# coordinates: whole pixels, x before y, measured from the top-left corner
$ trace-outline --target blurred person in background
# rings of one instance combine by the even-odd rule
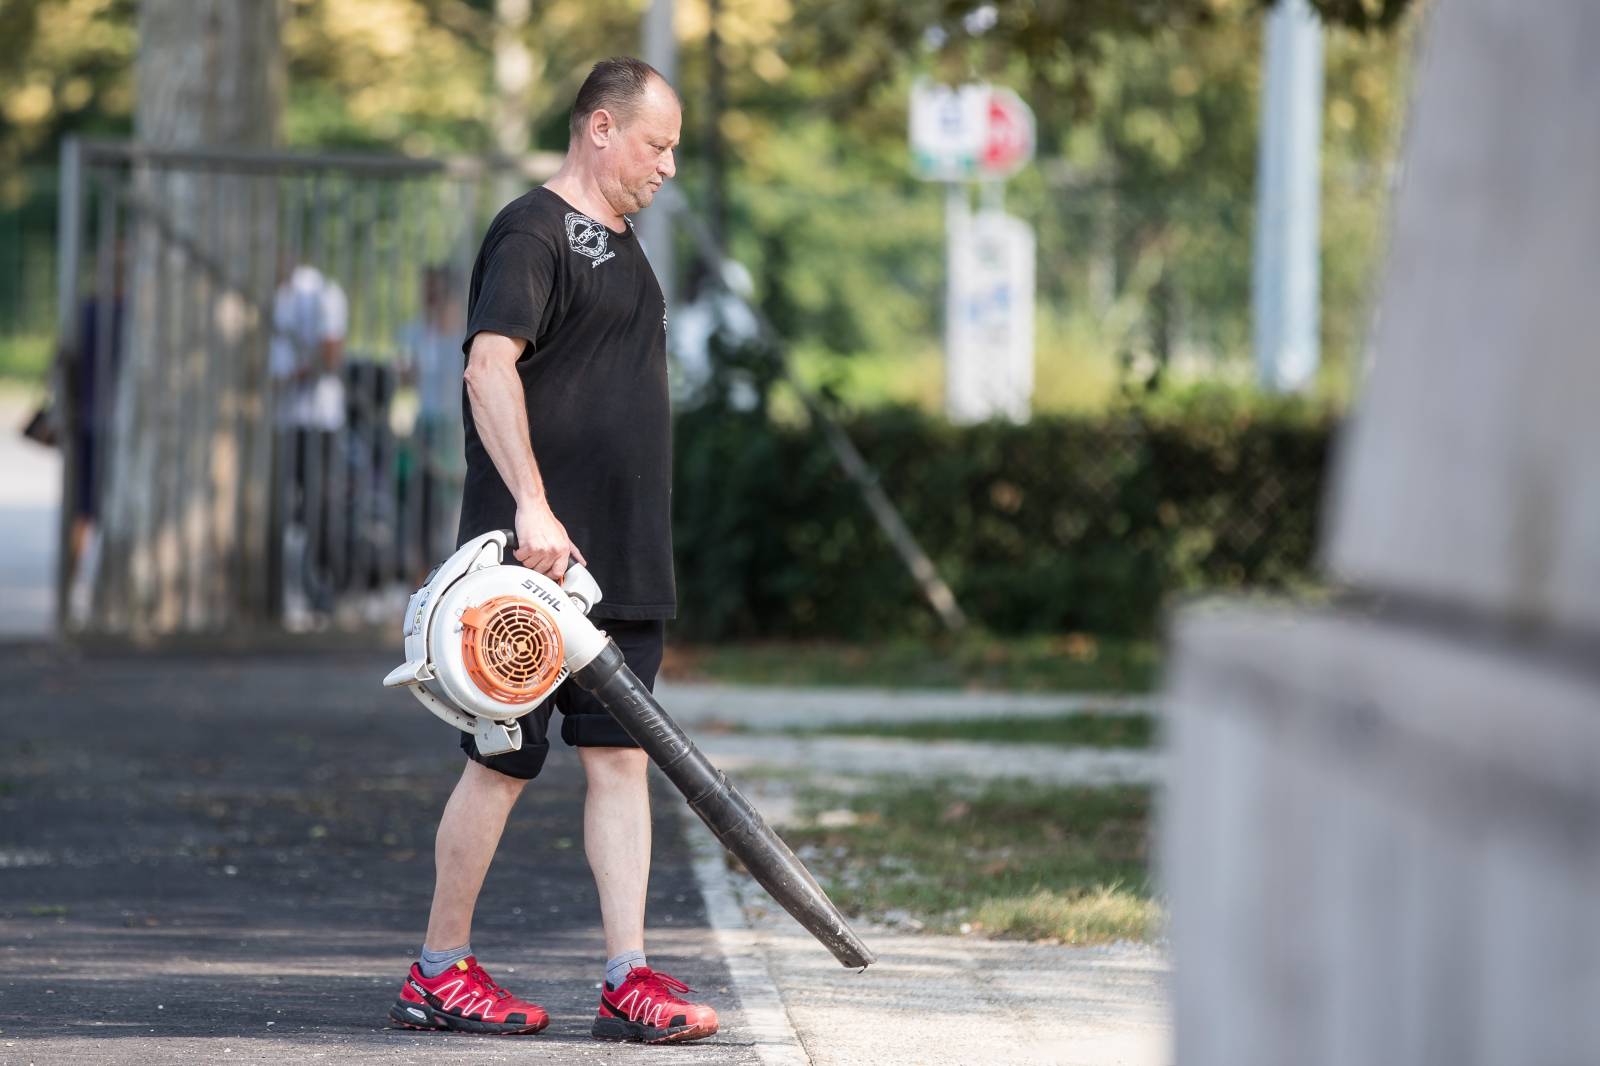
[[[421,496],[419,511],[423,525],[421,541],[428,569],[446,555],[453,543],[454,529],[447,528],[445,495],[452,480],[450,473],[459,466],[460,388],[465,365],[461,342],[465,319],[454,272],[445,264],[427,266],[422,273],[422,313],[403,326],[398,337],[401,379],[416,389],[418,409],[412,432],[413,453],[421,469],[415,483]]]
[[[91,291],[78,307],[76,351],[69,350],[64,342],[56,357],[65,371],[62,379],[73,411],[72,444],[75,466],[71,524],[65,565],[71,578],[69,614],[80,619],[86,615],[97,556],[96,525],[102,500],[106,442],[110,439],[113,402],[125,335],[126,244],[120,237],[113,247],[109,292]],[[53,432],[48,443],[56,443]]]
[[[280,267],[280,282],[274,296],[272,334],[269,351],[269,372],[274,384],[275,420],[279,436],[281,523],[281,576],[284,622],[292,630],[306,630],[325,620],[332,606],[332,583],[328,572],[330,509],[344,502],[333,498],[329,486],[332,467],[340,458],[346,408],[341,368],[348,321],[348,302],[341,286],[308,264],[293,265],[286,258]]]
[[[99,513],[104,442],[109,439],[112,401],[117,393],[117,369],[122,367],[124,303],[123,293],[126,271],[126,244],[118,240],[110,273],[110,293],[92,291],[78,308],[78,353],[72,356],[63,351],[74,410],[74,445],[77,456],[77,478],[75,482],[70,566],[76,574]]]

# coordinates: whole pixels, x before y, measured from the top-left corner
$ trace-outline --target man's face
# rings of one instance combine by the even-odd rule
[[[603,191],[612,207],[623,214],[630,214],[649,206],[660,187],[675,174],[674,152],[679,143],[681,128],[681,111],[674,93],[660,81],[653,80],[633,114],[620,124],[612,126],[604,153]]]

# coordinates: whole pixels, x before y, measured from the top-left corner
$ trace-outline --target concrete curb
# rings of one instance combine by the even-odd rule
[[[1162,713],[1160,694],[1056,692],[1046,693],[976,692],[954,690],[756,686],[679,682],[663,679],[656,684],[657,699],[673,709],[674,720],[687,727],[714,722],[749,725],[771,729],[816,726],[839,722],[962,719],[995,716],[1044,717],[1078,713],[1118,716]]]
[[[736,772],[753,766],[825,768],[830,775],[859,777],[881,774],[943,779],[968,777],[978,779],[1019,778],[1065,786],[1159,785],[1165,778],[1165,756],[1162,750],[1072,748],[977,742],[910,740],[864,736],[790,736],[767,734],[727,734],[705,736],[699,747],[722,769]]]
[[[723,847],[687,807],[682,812],[684,831],[693,856],[692,867],[705,904],[707,919],[724,959],[749,1030],[750,1044],[764,1066],[810,1066],[811,1062],[796,1031],[772,977],[765,952],[746,920],[725,863]]]

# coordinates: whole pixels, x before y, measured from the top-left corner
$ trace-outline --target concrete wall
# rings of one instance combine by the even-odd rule
[[[1357,614],[1243,611],[1189,618],[1177,628],[1170,739],[1176,757],[1163,822],[1166,887],[1172,899],[1178,1061],[1185,1066],[1374,1066],[1391,1063],[1593,1064],[1600,1054],[1600,924],[1600,688],[1592,672]]]
[[[1326,552],[1332,572],[1358,591],[1346,607],[1190,611],[1176,622],[1169,699],[1173,774],[1162,821],[1163,874],[1171,897],[1178,1059],[1185,1066],[1365,1066],[1393,1063],[1575,1064],[1600,1062],[1600,664],[1600,366],[1589,321],[1600,300],[1600,40],[1600,5],[1588,0],[1454,0],[1431,6],[1373,355],[1374,369],[1340,458]]]
[[[1422,597],[1541,625],[1600,632],[1600,362],[1594,325],[1600,299],[1600,5],[1589,0],[1451,0],[1435,7],[1425,33],[1379,316],[1372,335],[1374,366],[1341,469],[1327,550],[1332,570],[1355,584]]]

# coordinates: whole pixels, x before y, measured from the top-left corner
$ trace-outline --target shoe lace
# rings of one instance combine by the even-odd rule
[[[629,981],[637,981],[655,991],[663,993],[670,998],[677,999],[680,994],[694,991],[690,986],[678,979],[664,972],[652,970],[646,967],[637,967],[629,973]]]
[[[498,1000],[504,1000],[510,997],[510,993],[497,984],[491,976],[479,965],[475,963],[469,967],[469,975],[487,992],[493,995]]]

